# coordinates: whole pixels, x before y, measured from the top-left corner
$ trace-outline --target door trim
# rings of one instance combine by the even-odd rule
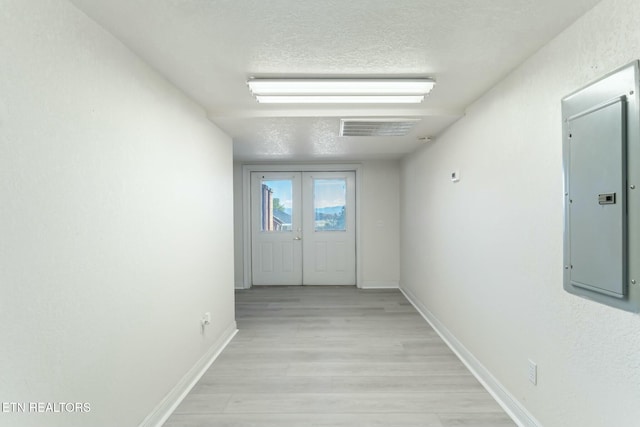
[[[250,177],[252,172],[322,172],[351,171],[355,172],[356,202],[356,286],[362,289],[362,267],[361,250],[360,213],[360,199],[363,168],[361,164],[357,163],[347,163],[341,164],[246,164],[242,166],[242,199],[243,263],[243,288],[247,289],[251,287],[251,279],[252,275],[251,262],[251,214],[250,210],[251,202],[251,198]]]

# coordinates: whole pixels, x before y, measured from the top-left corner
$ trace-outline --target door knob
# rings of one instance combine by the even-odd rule
[[[293,239],[295,240],[302,240],[302,238],[298,236]]]

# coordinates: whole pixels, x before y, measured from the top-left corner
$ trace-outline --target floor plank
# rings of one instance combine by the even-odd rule
[[[347,427],[514,427],[516,426],[398,290],[361,290],[354,287],[255,287],[236,292],[236,316],[240,331],[163,426],[168,427]]]
[[[291,414],[344,413],[411,413],[422,414],[443,412],[448,413],[459,413],[472,412],[476,413],[499,412],[500,408],[497,404],[486,392],[472,393],[455,393],[278,393],[255,393],[233,394],[224,411],[228,413],[286,413]]]
[[[436,415],[430,414],[417,416],[413,414],[330,414],[315,414],[311,417],[306,414],[208,414],[174,415],[163,427],[444,427]]]

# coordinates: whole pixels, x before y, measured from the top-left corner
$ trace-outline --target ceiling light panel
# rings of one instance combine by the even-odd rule
[[[255,79],[247,81],[251,91],[256,95],[382,95],[424,95],[430,92],[434,85],[434,81],[430,79],[366,79],[362,80],[350,79]]]
[[[390,103],[420,103],[431,90],[435,84],[433,80],[425,78],[423,79],[252,79],[247,82],[252,93],[260,103],[282,103],[286,104],[301,103],[349,103],[353,104]]]
[[[257,95],[256,98],[259,103],[296,104],[316,104],[339,103],[364,104],[383,104],[394,103],[398,104],[415,103],[421,103],[424,99],[423,95],[355,95],[329,95],[325,96],[319,95],[285,95],[281,96],[275,95]]]

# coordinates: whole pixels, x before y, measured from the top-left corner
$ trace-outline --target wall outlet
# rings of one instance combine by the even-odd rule
[[[530,382],[534,385],[537,385],[537,367],[536,363],[530,360],[528,360],[528,378]]]

